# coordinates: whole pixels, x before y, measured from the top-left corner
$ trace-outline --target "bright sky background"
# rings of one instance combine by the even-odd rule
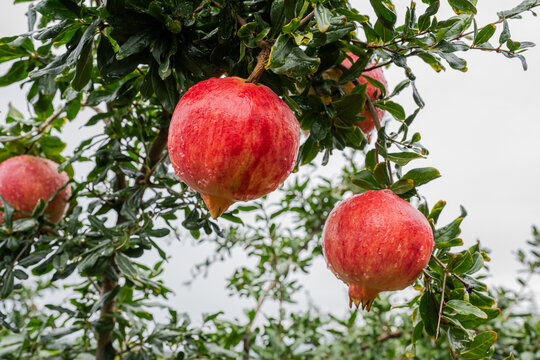
[[[451,69],[437,74],[422,61],[409,61],[417,77],[417,86],[427,105],[413,125],[413,130],[422,133],[422,142],[431,152],[429,159],[414,161],[415,166],[432,166],[438,168],[444,176],[420,189],[432,204],[441,199],[446,200],[448,204],[440,223],[445,223],[459,215],[459,205],[464,205],[469,214],[462,226],[462,237],[468,247],[478,240],[492,250],[491,274],[490,283],[514,287],[518,268],[514,254],[531,236],[531,224],[540,224],[540,94],[538,87],[540,80],[540,48],[534,48],[525,54],[529,64],[529,70],[524,72],[518,59],[506,59],[501,55],[474,50],[460,55],[468,61],[468,72],[462,73]],[[186,235],[182,242],[172,241],[167,248],[171,258],[164,276],[165,281],[176,293],[170,304],[178,310],[187,312],[197,321],[201,314],[225,310],[228,317],[244,317],[242,309],[255,304],[228,297],[224,287],[226,277],[232,275],[233,269],[247,259],[237,252],[231,260],[213,267],[207,278],[198,280],[190,287],[181,286],[183,282],[189,279],[191,266],[212,254],[212,246],[195,246]],[[310,296],[300,293],[298,306],[305,306],[308,300],[328,311],[341,315],[347,310],[346,287],[329,272],[322,258],[317,260],[310,274],[301,278]],[[12,0],[3,0],[0,5],[0,37],[26,32],[26,4],[12,5]],[[529,14],[523,20],[511,20],[510,27],[513,41],[532,41],[540,45],[540,20]],[[480,25],[497,20],[496,11],[509,9],[520,2],[515,0],[480,0],[478,6],[478,21]],[[72,123],[68,124],[62,137],[69,144],[64,154],[69,156],[79,141],[92,135],[87,129],[79,129],[90,113],[86,112]],[[0,89],[0,121],[4,121],[8,103],[12,102],[19,109],[26,109],[24,93],[16,86]],[[403,70],[391,67],[385,72],[391,89],[404,78]],[[327,176],[338,171],[340,164],[339,158],[319,172]],[[410,93],[406,92],[398,100],[406,106],[409,113],[414,108]],[[364,1],[358,0],[351,3],[362,13]],[[0,65],[0,74],[6,73],[8,66]],[[84,167],[79,167],[78,177],[84,174]],[[52,302],[61,300],[59,296],[53,296]],[[148,264],[154,259],[152,255],[147,257]],[[535,288],[540,295],[540,283]],[[405,12],[399,11],[401,20]]]

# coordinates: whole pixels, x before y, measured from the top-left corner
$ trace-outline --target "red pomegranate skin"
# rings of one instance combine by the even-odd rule
[[[434,247],[433,232],[426,218],[414,207],[394,194],[391,190],[367,191],[338,204],[329,216],[325,225],[322,244],[327,264],[331,271],[340,279],[349,285],[350,306],[353,302],[357,307],[361,302],[363,308],[370,309],[372,303],[379,292],[399,290],[408,286],[418,278],[429,261]]]
[[[363,75],[370,77],[382,83],[388,92],[388,85],[382,68],[378,68],[365,72],[358,78],[359,84],[366,84],[367,82],[366,95],[368,96],[373,100],[377,99],[381,94],[379,89],[371,85]],[[366,108],[362,111],[361,115],[365,116],[365,119],[356,124],[366,136],[369,142],[370,141],[372,132],[375,128],[375,122],[366,104]],[[353,90],[355,86],[351,81],[342,85],[343,90],[346,94],[350,94]],[[382,121],[386,111],[375,107],[379,121]],[[341,64],[349,69],[352,65],[352,64],[348,57]],[[357,56],[351,53],[346,54],[355,62],[358,58]],[[337,73],[336,79],[340,78],[342,74],[341,70],[336,69]],[[367,67],[371,67],[375,65],[374,62]]]
[[[0,195],[17,210],[31,214],[39,200],[47,201],[54,193],[69,181],[68,175],[64,172],[58,173],[58,164],[50,160],[28,155],[20,155],[8,159],[0,164]],[[48,205],[44,213],[48,215],[47,220],[53,223],[59,223],[64,216],[67,208],[67,203],[71,195],[70,187],[67,186],[60,191]],[[14,213],[13,219],[19,219],[27,216],[20,213]],[[3,213],[0,213],[0,220],[3,224]]]
[[[300,128],[294,114],[282,100],[266,86],[247,83],[242,79],[235,77],[213,78],[198,83],[189,89],[179,102],[174,112],[169,130],[168,146],[171,162],[177,176],[192,189],[200,193],[213,218],[217,218],[234,202],[256,199],[273,191],[284,182],[295,166],[299,144]]]

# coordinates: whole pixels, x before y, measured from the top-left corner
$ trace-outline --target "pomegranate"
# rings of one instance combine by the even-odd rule
[[[335,275],[349,286],[350,307],[354,303],[357,308],[361,302],[363,308],[369,310],[379,292],[403,289],[415,281],[429,261],[434,245],[432,230],[425,216],[408,203],[397,196],[391,190],[367,191],[342,202],[334,208],[326,222],[323,235],[323,249],[328,267]]]
[[[366,136],[369,142],[370,141],[372,132],[375,128],[375,124],[372,116],[367,106],[362,112],[361,115],[365,116],[365,119],[356,124]],[[372,100],[377,99],[381,94],[379,89],[369,83],[364,76],[360,76],[358,80],[360,84],[367,84],[366,93]],[[380,82],[383,84],[386,90],[388,85],[383,72],[383,68],[377,68],[372,70],[363,73],[363,74]],[[333,68],[328,70],[324,71],[322,75],[324,79],[338,81],[344,72],[337,68]],[[342,89],[346,94],[350,94],[353,90],[355,86],[352,82],[348,82],[342,85]],[[380,121],[382,120],[385,114],[385,110],[383,110],[376,108],[377,115]],[[349,68],[353,65],[347,57],[342,63],[343,66]],[[346,54],[355,62],[359,57],[351,53]],[[368,67],[374,66],[376,64],[372,63]]]
[[[177,176],[192,189],[200,193],[213,218],[217,218],[231,205],[237,201],[245,201],[261,197],[273,191],[284,182],[295,166],[299,144],[300,128],[294,114],[282,100],[266,86],[249,83],[237,77],[213,78],[198,83],[189,89],[179,102],[174,112],[169,130],[168,146],[171,162]]]
[[[28,155],[20,155],[8,159],[0,164],[0,194],[6,202],[10,203],[16,210],[29,214],[31,213],[40,199],[47,201],[54,193],[68,182],[69,178],[65,172],[58,173],[58,164],[50,160]],[[44,213],[48,215],[48,220],[53,223],[59,223],[65,214],[68,200],[72,194],[68,185],[58,193],[48,205]],[[26,217],[20,213],[15,213],[13,217],[15,219]],[[0,222],[3,222],[3,214],[0,212]]]

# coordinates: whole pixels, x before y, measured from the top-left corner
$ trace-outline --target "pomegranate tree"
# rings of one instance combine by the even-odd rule
[[[12,205],[14,209],[20,211],[14,214],[14,219],[25,217],[25,214],[31,214],[39,200],[47,201],[57,191],[64,186],[69,179],[65,172],[58,173],[58,164],[50,160],[28,155],[19,155],[6,160],[0,164],[0,194],[5,201]],[[71,193],[69,186],[65,186],[50,202],[45,211],[48,216],[48,221],[55,223],[59,223],[64,216]],[[3,221],[3,214],[0,212],[0,221]]]
[[[362,302],[362,307],[368,310],[379,292],[403,289],[416,280],[429,261],[434,245],[432,229],[423,214],[389,190],[367,192],[353,197],[337,205],[330,214],[324,228],[323,241],[323,248],[328,267],[339,278],[349,286],[350,307],[353,303],[358,307]]]
[[[283,183],[295,166],[299,142],[300,127],[292,111],[279,97],[266,86],[249,83],[238,77],[212,78],[198,83],[189,89],[179,102],[174,112],[169,131],[168,149],[172,165],[178,177],[194,190],[200,193],[213,218],[217,218],[234,202],[255,199],[270,193]]]

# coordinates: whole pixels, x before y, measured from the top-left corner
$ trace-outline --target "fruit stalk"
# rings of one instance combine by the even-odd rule
[[[245,82],[252,83],[256,84],[259,80],[265,70],[265,67],[270,55],[271,51],[271,47],[268,43],[264,42],[260,42],[259,46],[261,47],[261,51],[257,57],[257,63],[254,69]]]

